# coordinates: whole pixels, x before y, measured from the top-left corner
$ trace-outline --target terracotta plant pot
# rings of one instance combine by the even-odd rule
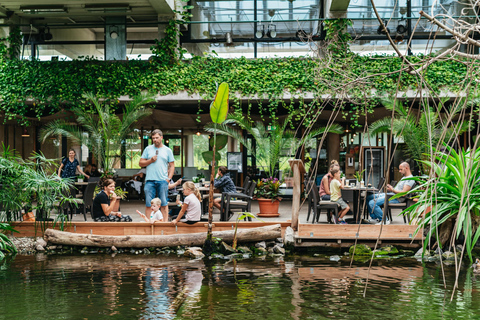
[[[280,200],[275,200],[260,198],[258,201],[260,213],[256,216],[263,217],[277,217],[281,215],[278,213]]]

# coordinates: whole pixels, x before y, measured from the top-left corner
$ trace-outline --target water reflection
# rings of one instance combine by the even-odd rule
[[[362,264],[349,267],[349,262],[331,262],[326,259],[303,257],[290,260],[212,261],[160,256],[136,256],[118,255],[114,257],[103,255],[75,256],[39,256],[19,256],[0,271],[1,294],[3,303],[0,307],[0,319],[100,319],[104,318],[175,319],[322,319],[326,318],[383,319],[387,316],[395,319],[474,318],[479,307],[480,287],[477,277],[470,269],[462,269],[459,289],[453,294],[454,300],[450,302],[455,268],[446,268],[447,284],[444,288],[441,269],[435,265],[423,266],[414,260],[376,261],[371,269]]]

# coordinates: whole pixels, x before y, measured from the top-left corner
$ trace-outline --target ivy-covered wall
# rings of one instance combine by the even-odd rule
[[[228,82],[232,91],[240,92],[243,96],[264,95],[273,99],[281,99],[284,89],[300,96],[302,92],[331,93],[331,88],[326,81],[316,81],[319,77],[337,82],[346,80],[341,78],[341,73],[335,73],[335,64],[329,69],[318,70],[319,61],[312,59],[233,59],[204,58],[196,57],[189,61],[183,61],[168,67],[163,67],[147,61],[133,60],[125,62],[108,62],[94,61],[50,62],[7,60],[0,64],[0,86],[1,108],[4,112],[7,120],[15,115],[40,116],[55,113],[62,107],[67,108],[81,98],[82,93],[89,92],[108,98],[117,98],[122,95],[134,95],[143,90],[165,95],[185,90],[190,93],[199,93],[209,99],[215,91],[216,83]],[[434,90],[447,89],[455,92],[467,75],[467,69],[461,62],[454,60],[433,63],[425,72],[425,78]],[[393,57],[363,57],[357,56],[352,58],[348,66],[350,74],[360,75],[386,73],[401,69],[401,60]],[[403,72],[399,83],[399,73],[374,76],[371,80],[372,88],[382,92],[395,92],[398,81],[400,90],[415,89],[418,83],[414,77]],[[34,109],[25,102],[29,99],[34,101]],[[420,59],[412,56],[413,61]],[[343,64],[338,68],[344,68]]]

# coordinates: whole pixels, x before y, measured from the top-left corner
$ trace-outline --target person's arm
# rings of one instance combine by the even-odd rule
[[[61,177],[61,172],[64,166],[63,162],[62,162],[58,170],[58,176]]]
[[[327,195],[331,195],[330,187],[328,181],[328,177],[326,174],[323,179],[322,177],[322,181],[324,188],[324,190]]]
[[[181,177],[180,179],[179,179],[174,183],[169,183],[168,188],[171,189],[172,189],[180,185],[182,181]]]
[[[150,222],[150,220],[147,216],[146,218],[146,215],[142,213],[138,210],[135,211],[147,222]]]
[[[226,182],[225,176],[222,176],[218,178],[215,178],[214,183],[214,187],[219,189],[223,188]]]
[[[115,196],[111,198],[110,205],[103,203],[101,205],[103,211],[106,216],[108,216],[113,213],[113,209],[114,205],[117,200],[117,197]],[[120,217],[121,217],[121,214],[122,213],[118,212],[114,214]]]
[[[88,179],[90,178],[90,176],[83,172],[79,165],[77,165],[77,170],[84,176]]]
[[[174,161],[170,162],[169,161],[168,168],[168,182],[170,182],[171,181],[175,171],[175,165]]]
[[[153,163],[157,160],[157,156],[155,154],[152,158],[148,159],[141,158],[139,162],[139,166],[144,167],[145,167]]]
[[[188,204],[184,203],[183,204],[181,210],[178,215],[176,219],[171,222],[175,225],[180,221],[181,217],[182,218],[188,207]]]

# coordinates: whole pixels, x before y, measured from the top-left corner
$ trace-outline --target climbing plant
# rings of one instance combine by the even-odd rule
[[[182,11],[173,10],[173,12],[181,17],[180,19],[173,19],[169,20],[165,29],[165,35],[161,40],[155,39],[155,44],[151,46],[151,50],[154,55],[152,56],[152,60],[160,66],[170,66],[179,62],[187,51],[179,46],[178,37],[183,34],[179,31],[179,26],[184,25],[189,21],[192,15],[188,10],[193,9],[193,6],[184,6]]]
[[[22,44],[22,38],[21,31],[19,27],[14,27],[6,38],[0,38],[0,61],[4,62],[3,61],[7,59],[18,59],[20,53],[20,49]]]
[[[347,32],[347,28],[353,25],[353,21],[349,19],[337,19],[325,20],[323,23],[323,28],[325,32],[325,42],[327,42],[327,50],[332,54],[334,58],[343,58],[350,53],[349,43],[352,39],[351,35]]]

